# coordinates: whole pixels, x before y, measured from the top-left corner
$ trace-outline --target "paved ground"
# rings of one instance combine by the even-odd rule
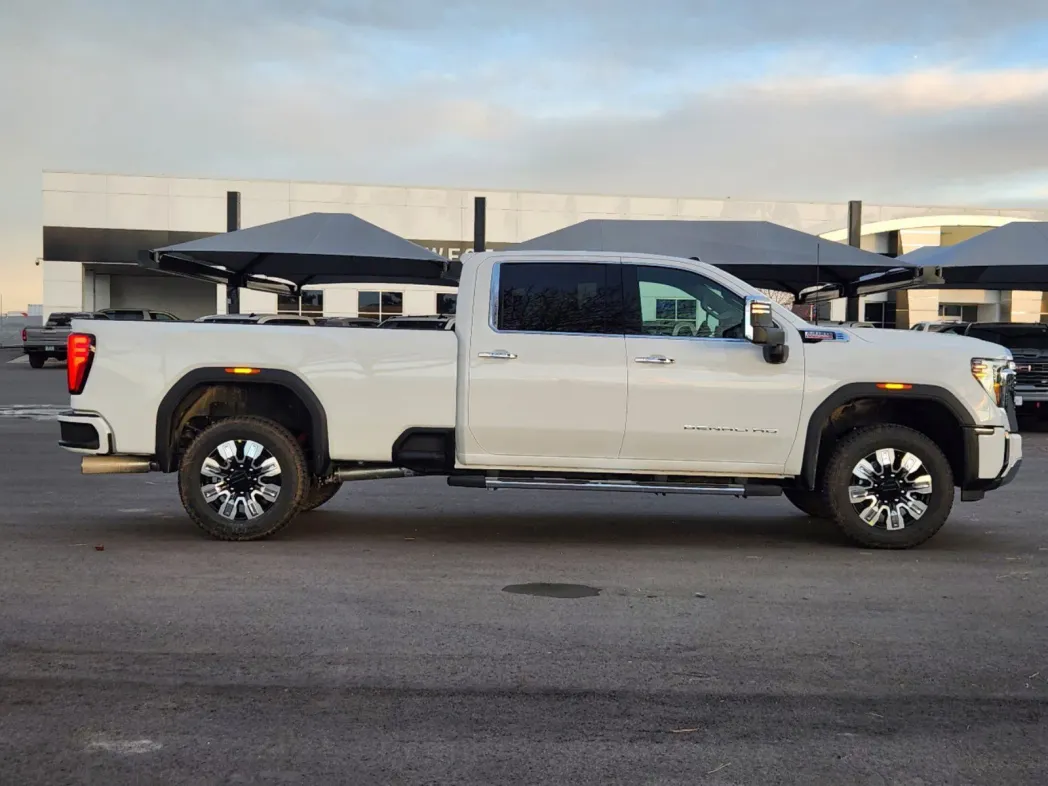
[[[75,458],[58,451],[46,406],[63,403],[63,371],[4,364],[0,354],[0,784],[429,783],[682,784],[1043,784],[1048,782],[1048,516],[1048,437],[1031,437],[1024,471],[1013,486],[982,503],[960,506],[945,530],[922,549],[900,553],[863,552],[844,544],[831,527],[806,520],[781,500],[732,501],[454,490],[433,479],[361,483],[268,543],[222,544],[199,537],[184,516],[169,477],[83,478]],[[601,590],[575,599],[505,593],[505,586],[534,582],[578,583]]]

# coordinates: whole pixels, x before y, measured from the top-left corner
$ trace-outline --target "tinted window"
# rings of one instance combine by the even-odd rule
[[[619,275],[618,265],[582,263],[504,263],[500,265],[497,311],[497,326],[499,330],[562,333],[602,333],[621,334],[621,289],[616,280]]]
[[[721,285],[697,273],[683,269],[657,266],[624,266],[624,290],[626,294],[626,319],[627,333],[633,335],[692,336],[714,338],[743,338],[744,299]]]
[[[454,316],[456,309],[457,295],[452,293],[438,293],[436,300],[436,311],[439,316]]]
[[[358,296],[358,316],[376,317],[380,320],[393,316],[401,315],[403,311],[403,292],[397,292],[359,291]]]
[[[110,319],[120,321],[142,321],[144,318],[142,311],[128,311],[118,310],[116,311],[110,311],[106,312]]]
[[[177,318],[172,315],[162,312],[151,312],[151,316],[153,320],[158,321],[177,321]]]

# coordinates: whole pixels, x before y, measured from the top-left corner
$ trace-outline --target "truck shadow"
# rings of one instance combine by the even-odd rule
[[[413,539],[430,542],[455,543],[541,543],[615,545],[681,545],[729,546],[762,544],[766,546],[827,545],[836,546],[848,544],[846,540],[832,524],[797,515],[762,518],[732,516],[696,517],[580,513],[569,515],[502,514],[424,515],[372,515],[326,510],[299,516],[277,537],[280,541]]]

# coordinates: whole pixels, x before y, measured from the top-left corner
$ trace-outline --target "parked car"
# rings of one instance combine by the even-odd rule
[[[290,325],[311,326],[315,324],[313,318],[292,314],[225,314],[206,316],[194,320],[199,323],[228,324],[281,325]]]
[[[389,318],[381,323],[380,327],[386,329],[438,330],[454,330],[454,318],[450,316],[400,316]]]
[[[806,514],[834,521],[851,540],[871,548],[908,548],[924,542],[944,525],[959,487],[961,501],[973,501],[1013,480],[1023,457],[1011,394],[1011,354],[1001,346],[965,337],[923,336],[906,331],[814,327],[723,270],[695,260],[617,253],[502,251],[464,255],[455,330],[335,331],[315,328],[270,332],[239,325],[145,323],[134,327],[103,321],[74,323],[68,368],[71,410],[59,416],[62,447],[83,454],[84,473],[177,472],[182,505],[195,523],[218,540],[253,540],[276,533],[296,515],[329,501],[344,482],[422,474],[447,476],[448,485],[478,489],[584,490],[748,497],[783,495]],[[658,335],[670,307],[711,330],[704,338]]]
[[[941,322],[929,322],[919,322],[909,329],[917,331],[959,334],[963,334],[970,323],[957,321]]]
[[[1010,350],[1015,364],[1015,395],[1018,406],[1029,408],[1041,408],[1048,400],[1048,324],[1036,323],[972,323],[967,326],[964,335],[997,344]]]
[[[833,326],[853,328],[874,328],[877,326],[874,323],[862,321],[845,321],[823,320],[818,320],[813,323],[819,326]]]
[[[316,325],[330,327],[364,327],[366,328],[379,327],[380,324],[378,319],[366,317],[315,317],[314,321]]]
[[[115,308],[108,308],[99,310],[99,313],[105,314],[109,319],[117,321],[180,321],[178,317],[168,312],[143,309]]]
[[[71,329],[71,322],[74,318],[83,320],[108,319],[106,315],[93,312],[56,312],[49,315],[43,327],[27,327],[22,330],[23,353],[27,355],[32,368],[38,369],[43,367],[48,359],[66,361],[67,339]]]

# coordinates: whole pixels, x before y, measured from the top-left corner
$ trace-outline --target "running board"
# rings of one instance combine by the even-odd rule
[[[662,494],[685,494],[745,497],[764,496],[779,496],[782,492],[781,487],[773,485],[722,485],[683,483],[619,481],[601,480],[572,480],[470,476],[448,476],[448,486],[486,489],[554,490],[636,492]]]

